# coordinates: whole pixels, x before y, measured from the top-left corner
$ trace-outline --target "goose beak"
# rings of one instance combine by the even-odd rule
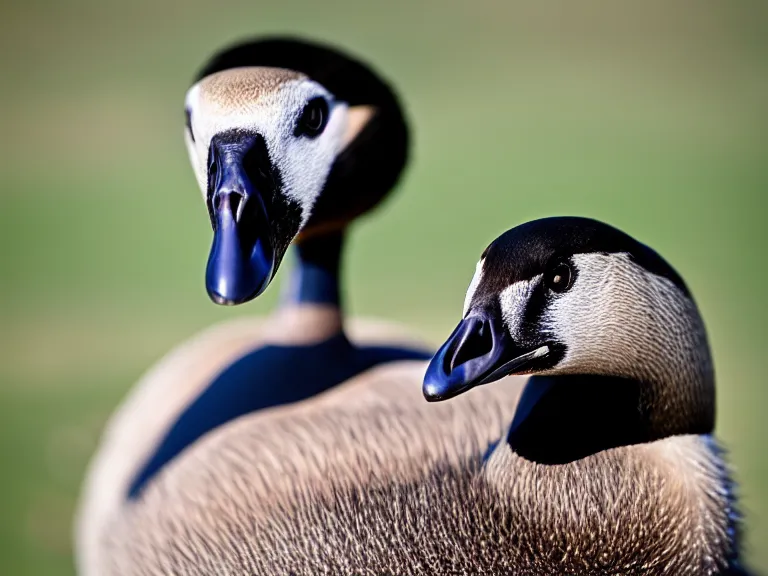
[[[492,382],[511,374],[526,371],[533,367],[536,360],[549,355],[550,347],[546,345],[527,350],[517,345],[499,321],[488,313],[471,314],[461,321],[455,330],[431,360],[426,372],[423,385],[423,394],[428,401],[439,401],[449,399],[465,392],[476,386]]]
[[[256,188],[250,179],[244,161],[259,135],[244,135],[240,140],[211,143],[211,164],[209,168],[209,206],[214,234],[206,271],[206,288],[211,299],[217,304],[234,305],[249,301],[263,292],[271,281],[275,270],[275,255],[270,236],[270,223],[261,191]]]

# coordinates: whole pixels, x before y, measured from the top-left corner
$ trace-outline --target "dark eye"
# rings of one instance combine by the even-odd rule
[[[547,272],[546,272],[544,280],[547,287],[551,290],[557,293],[561,293],[567,290],[571,287],[573,276],[570,265],[566,262],[560,261],[551,266]]]
[[[195,142],[195,137],[192,129],[191,122],[191,112],[187,107],[185,110],[185,124],[191,138],[192,142]]]
[[[328,116],[328,105],[325,99],[320,96],[309,101],[302,112],[294,132],[295,136],[306,136],[313,138],[319,135],[324,129],[326,125]]]

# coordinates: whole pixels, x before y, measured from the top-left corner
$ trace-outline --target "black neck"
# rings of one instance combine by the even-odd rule
[[[516,453],[529,460],[545,464],[561,464],[573,461],[606,449],[656,440],[663,436],[651,424],[646,394],[647,386],[635,380],[613,377],[572,375],[552,377],[539,376],[531,377],[523,392],[506,440]]]
[[[283,293],[282,306],[315,304],[341,307],[340,274],[340,263],[343,244],[343,231],[330,234],[316,236],[296,244],[295,248],[296,262],[287,286]]]

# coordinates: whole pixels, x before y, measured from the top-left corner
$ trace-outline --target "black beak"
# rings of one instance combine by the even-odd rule
[[[537,360],[550,354],[550,347],[546,345],[527,350],[516,345],[496,315],[482,312],[471,314],[461,321],[449,338],[437,352],[428,366],[423,383],[423,394],[428,401],[440,401],[454,397],[476,386],[492,382],[511,374],[526,371],[535,366]]]
[[[259,169],[262,173],[271,170],[258,165],[258,155],[253,153],[264,146],[260,135],[237,132],[216,136],[211,142],[210,151],[208,200],[214,235],[206,272],[206,288],[211,299],[218,304],[233,305],[249,301],[263,292],[271,281],[275,270],[275,255],[271,235],[269,215],[265,206],[264,191],[257,188]]]

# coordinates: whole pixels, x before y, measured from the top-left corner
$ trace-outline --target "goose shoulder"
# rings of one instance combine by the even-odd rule
[[[580,559],[600,563],[605,567],[626,565],[628,573],[655,573],[663,567],[677,567],[674,574],[700,574],[703,565],[708,573],[719,574],[728,556],[734,523],[738,518],[733,502],[729,472],[722,460],[720,447],[710,435],[680,435],[646,443],[607,449],[565,465],[541,464],[527,460],[514,452],[508,443],[500,443],[488,459],[483,473],[489,484],[511,508],[510,513],[517,525],[526,527],[516,533],[520,565],[524,565],[524,550],[541,548],[541,542],[547,542],[550,549],[571,551],[569,563],[575,571]],[[564,569],[560,563],[549,567]]]

